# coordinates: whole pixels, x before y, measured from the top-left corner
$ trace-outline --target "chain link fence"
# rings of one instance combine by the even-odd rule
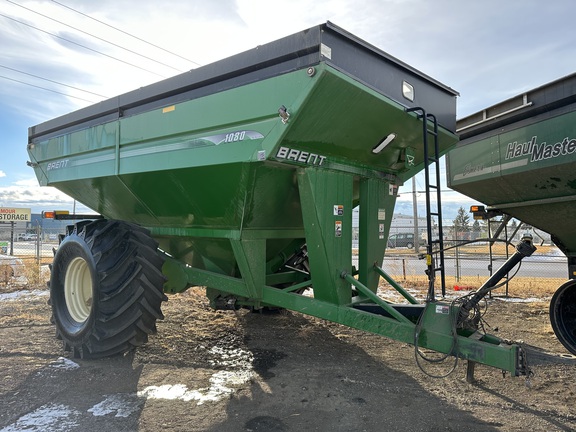
[[[506,232],[502,232],[497,242],[481,241],[489,237],[487,230],[458,232],[448,225],[444,228],[445,264],[445,272],[449,289],[460,288],[465,289],[471,286],[476,288],[501,266],[506,259],[516,251],[512,245],[506,246]],[[9,225],[0,225],[0,284],[15,283],[25,284],[38,279],[41,281],[47,265],[52,261],[54,248],[58,246],[59,236],[65,232],[65,228],[42,228],[38,226],[33,229],[13,228]],[[419,228],[418,243],[414,240],[414,226],[394,226],[391,230],[390,238],[383,263],[384,270],[398,280],[412,280],[426,284],[426,261],[423,257],[426,251],[425,243],[426,231]],[[525,233],[531,234],[538,249],[532,256],[524,259],[511,280],[510,284],[519,279],[529,279],[535,284],[547,282],[559,285],[568,278],[567,260],[563,253],[552,243],[549,236],[529,227],[518,229],[508,240],[515,245]],[[506,294],[512,285],[506,284]],[[357,239],[351,247],[357,247]]]
[[[505,261],[516,252],[515,247],[525,235],[531,236],[537,249],[533,255],[523,259],[519,266],[515,267],[503,280],[502,287],[497,291],[506,295],[517,289],[534,286],[534,292],[538,292],[538,287],[549,287],[545,291],[552,292],[569,278],[567,258],[551,240],[549,235],[531,227],[520,225],[499,227],[497,223],[490,224],[484,223],[480,229],[459,230],[452,226],[443,226],[444,242],[446,289],[451,290],[463,291],[476,289],[498,270]],[[398,280],[413,281],[420,283],[427,283],[428,277],[425,272],[427,268],[425,257],[427,246],[413,247],[397,246],[389,240],[383,264],[384,270]],[[396,227],[392,231],[398,233],[414,233],[414,228],[410,226]],[[419,231],[421,239],[426,240],[426,232]],[[439,287],[439,277],[435,286]]]
[[[47,265],[52,261],[54,248],[58,247],[59,235],[64,233],[64,229],[43,229],[39,226],[34,228],[16,228],[8,224],[1,224],[0,229],[0,285],[17,284],[42,285],[48,274]]]

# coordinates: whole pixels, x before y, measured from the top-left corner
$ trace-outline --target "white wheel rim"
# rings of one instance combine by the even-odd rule
[[[93,290],[91,273],[87,261],[80,257],[76,257],[69,264],[66,273],[64,284],[64,290],[66,305],[70,315],[76,322],[83,323],[89,316],[92,308],[93,298]]]

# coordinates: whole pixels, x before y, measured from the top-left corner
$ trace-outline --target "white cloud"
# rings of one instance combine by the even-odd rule
[[[77,213],[92,213],[92,211],[78,202],[74,203],[74,200],[65,194],[52,187],[41,187],[35,178],[29,178],[14,182],[11,186],[0,187],[0,207],[31,208],[33,213],[40,213],[46,210],[66,210],[71,211],[75,208]]]
[[[6,173],[4,171],[0,170],[0,178],[2,177],[6,177]]]

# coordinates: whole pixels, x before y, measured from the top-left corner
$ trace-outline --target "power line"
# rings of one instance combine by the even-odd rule
[[[157,73],[144,68],[123,60],[107,54],[70,40],[47,31],[41,29],[32,25],[0,13],[0,16],[16,22],[34,29],[70,43],[99,54],[104,56],[131,66],[152,74],[158,76],[162,78],[166,78],[166,77]]]
[[[28,83],[15,79],[0,75],[0,79],[1,78],[12,81],[22,84],[48,91],[62,95],[72,98],[78,99],[87,102],[91,103],[95,103],[95,101],[89,100],[79,97],[71,95],[61,92],[43,87]]]
[[[141,57],[159,64],[174,70],[178,72],[183,72],[182,70],[178,69],[160,61],[154,59],[145,55],[139,53],[128,48],[123,47],[120,45],[102,38],[93,34],[87,32],[76,27],[70,25],[51,17],[19,4],[18,4],[11,0],[5,0],[14,5],[34,13],[48,19],[87,35],[119,48]]]
[[[161,47],[132,34],[120,29],[100,20],[89,15],[83,13],[73,8],[54,0],[51,1],[63,7],[97,22],[113,29],[149,45],[170,54],[194,64],[198,66],[202,65],[192,60],[186,58],[178,54]]]
[[[103,98],[107,99],[109,97],[102,95],[86,90],[56,81],[46,78],[33,74],[27,72],[21,71],[17,69],[6,66],[0,64],[0,67],[6,69],[13,71],[30,76],[36,78],[47,81],[70,88],[97,96]]]

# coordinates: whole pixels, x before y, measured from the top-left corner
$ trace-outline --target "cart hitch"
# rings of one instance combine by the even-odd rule
[[[472,314],[473,318],[471,323],[470,313],[477,305],[490,291],[496,287],[497,283],[519,263],[524,258],[532,255],[536,248],[533,244],[531,235],[525,235],[516,247],[516,251],[470,298],[467,302],[463,303],[460,309],[457,320],[457,326],[460,328],[466,328],[471,327],[475,329],[478,323],[476,321],[478,317],[474,318],[475,314]]]

